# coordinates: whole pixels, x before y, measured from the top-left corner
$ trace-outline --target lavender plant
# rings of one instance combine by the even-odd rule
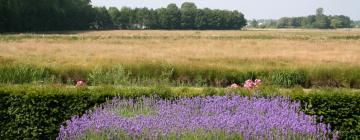
[[[175,100],[168,100],[152,98],[142,98],[138,100],[124,99],[116,98],[92,110],[81,116],[75,116],[66,122],[60,129],[57,140],[78,139],[196,139],[281,139],[337,139],[337,132],[332,132],[329,125],[321,123],[316,123],[316,116],[309,116],[300,111],[300,102],[293,102],[289,99],[284,97],[246,97],[234,95],[226,96],[210,96],[204,97],[182,98]]]

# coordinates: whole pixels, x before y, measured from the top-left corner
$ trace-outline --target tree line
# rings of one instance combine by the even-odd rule
[[[0,0],[0,31],[6,32],[29,31],[39,31],[62,30],[81,30],[88,29],[93,19],[92,18],[95,14],[93,9],[90,4],[90,0]]]
[[[355,28],[360,28],[360,21],[354,21],[353,25],[354,25]]]
[[[175,4],[170,4],[165,8],[152,9],[146,8],[134,8],[124,7],[120,9],[113,7],[108,8],[104,7],[95,7],[91,5],[91,0],[0,0],[0,32],[42,31],[73,30],[102,29],[240,29],[248,23],[241,12],[235,11],[212,9],[207,8],[199,9],[194,3],[186,2],[179,7]]]
[[[323,8],[318,8],[315,15],[311,15],[302,17],[285,17],[281,18],[278,20],[264,20],[256,21],[258,20],[253,20],[250,22],[250,26],[257,28],[310,28],[327,29],[346,28],[350,28],[354,27],[354,24],[348,16],[340,15],[334,15],[336,16],[329,15],[325,15],[323,12]]]

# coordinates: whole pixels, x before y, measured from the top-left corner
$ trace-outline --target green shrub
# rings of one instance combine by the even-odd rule
[[[118,66],[111,67],[108,69],[102,68],[104,67],[96,66],[89,74],[88,79],[88,83],[91,85],[98,85],[103,84],[118,85],[122,85],[127,84],[128,78],[129,80],[129,76],[128,72],[126,72],[122,65],[116,65]]]
[[[169,83],[173,78],[174,80],[175,68],[169,64],[162,64],[161,67],[162,70],[161,71],[160,79],[162,82]]]
[[[151,88],[141,87],[131,87],[117,88],[109,86],[100,87],[82,88],[52,87],[54,86],[32,86],[22,85],[20,86],[0,86],[0,125],[1,123],[0,132],[0,139],[54,139],[59,131],[60,124],[69,119],[75,115],[80,115],[90,108],[96,105],[104,102],[108,99],[117,96],[128,98],[134,98],[143,96],[158,95],[163,98],[173,98],[177,95],[181,95],[169,87],[159,86]],[[188,96],[193,96],[198,94],[198,92],[194,93],[190,90]]]
[[[292,92],[292,99],[301,101],[303,110],[307,114],[320,116],[324,116],[321,122],[323,122],[331,124],[332,129],[339,130],[340,136],[344,139],[360,139],[360,91],[355,92],[347,90],[341,89],[324,89],[322,90],[316,90],[309,93],[299,92]]]
[[[83,80],[81,81],[86,81],[86,77],[88,76],[89,72],[89,70],[83,68],[71,67],[67,67],[62,69],[56,70],[53,76],[61,78],[60,79],[61,83],[63,83],[67,84],[72,85],[76,84],[76,81]]]
[[[50,70],[43,67],[37,67],[29,65],[3,65],[5,66],[0,66],[0,83],[16,84],[29,83],[39,81],[43,81],[47,78],[48,78],[51,72],[50,71]]]
[[[271,74],[271,83],[277,85],[279,85],[285,87],[292,87],[296,85],[299,85],[304,87],[308,87],[307,75],[304,71],[300,70],[282,70],[280,71],[276,71]]]
[[[69,119],[73,116],[81,114],[88,109],[109,99],[116,96],[127,98],[136,98],[136,97],[157,95],[162,98],[171,98],[212,95],[223,95],[227,93],[239,94],[247,96],[252,95],[260,96],[279,95],[279,91],[283,95],[288,95],[294,99],[302,102],[302,108],[307,114],[323,116],[323,122],[331,124],[333,129],[339,130],[343,139],[356,139],[360,134],[360,92],[358,91],[331,89],[314,90],[308,93],[299,88],[290,91],[288,90],[282,91],[275,87],[264,87],[252,90],[224,88],[198,88],[182,87],[172,88],[164,86],[156,86],[151,88],[145,87],[123,87],[119,88],[111,86],[75,88],[63,87],[41,86],[30,86],[22,85],[20,86],[0,86],[0,139],[54,139],[59,131],[60,124]]]
[[[55,138],[61,123],[75,114],[81,114],[87,109],[93,106],[98,101],[93,99],[83,91],[79,90],[56,89],[30,88],[26,90],[10,91],[0,91],[1,97],[5,96],[7,100],[2,100],[1,104],[6,106],[5,111],[5,118],[6,122],[3,122],[1,129],[0,136],[6,139],[23,139],[27,138],[32,139],[44,139]]]
[[[124,65],[109,66],[86,67],[46,67],[40,66],[8,64],[0,65],[0,83],[16,84],[33,83],[56,83],[74,85],[77,80],[81,80],[86,81],[88,85],[133,85],[146,86],[160,84],[171,86],[193,86],[206,87],[210,86],[221,87],[225,87],[234,83],[243,84],[245,80],[259,78],[263,80],[264,84],[269,85],[276,85],[284,87],[288,87],[301,86],[306,88],[313,87],[337,87],[360,88],[360,67],[336,68],[325,68],[321,67],[290,70],[276,70],[274,71],[268,70],[243,71],[217,68],[212,68],[190,67],[166,64],[158,63],[152,64]]]
[[[359,88],[360,86],[360,69],[356,67],[351,67],[353,68],[318,68],[310,70],[312,71],[310,75],[309,76],[313,86],[320,87],[340,87],[355,88]]]
[[[172,91],[170,87],[159,85],[156,86],[150,89],[150,93],[153,95],[155,95],[155,94],[160,96],[162,98],[170,98],[175,96],[172,93]]]
[[[202,93],[206,95],[209,95],[210,96],[218,94],[219,92],[216,88],[208,87],[207,88],[203,88],[203,89]]]

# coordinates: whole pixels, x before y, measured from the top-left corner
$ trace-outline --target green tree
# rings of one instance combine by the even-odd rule
[[[301,17],[295,17],[291,19],[291,27],[296,28],[297,28],[301,27],[301,23],[302,19]]]
[[[229,16],[227,19],[227,23],[230,23],[227,25],[229,25],[227,29],[240,29],[247,24],[247,23],[246,19],[245,19],[243,14],[238,11],[234,10],[236,11],[227,11],[227,12]]]
[[[26,0],[1,0],[1,7],[6,11],[0,14],[4,17],[0,19],[7,27],[7,31],[40,31],[57,30],[88,29],[90,24],[93,19],[92,14],[92,7],[89,0]]]
[[[212,10],[208,8],[202,9],[198,9],[194,3],[188,2],[183,3],[180,10],[175,4],[170,4],[165,8],[156,9],[140,8],[134,8],[123,7],[120,10],[114,7],[107,8],[103,7],[93,7],[90,2],[90,0],[0,0],[0,32],[23,31],[39,31],[62,30],[85,30],[90,28],[99,29],[108,29],[112,28],[129,29],[136,28],[144,25],[148,28],[155,29],[239,29],[247,24],[243,14],[237,11],[219,10]]]
[[[315,15],[311,15],[307,17],[307,20],[306,18],[308,25],[307,23],[307,28],[315,28],[316,15],[315,17]]]
[[[150,9],[148,14],[145,18],[145,25],[147,28],[154,29],[158,29],[160,28],[159,19],[158,13],[155,10],[151,9]]]
[[[8,24],[7,26],[8,22],[9,14],[8,4],[8,0],[0,0],[0,14],[1,12],[0,17],[0,32],[4,32],[8,30]]]
[[[315,24],[315,28],[324,29],[329,28],[330,26],[330,22],[327,16],[321,15],[323,16],[316,16],[314,26]]]
[[[195,27],[195,23],[197,11],[197,8],[195,4],[191,2],[186,2],[182,4],[181,9],[181,27],[184,29],[194,29]]]
[[[310,24],[311,26],[311,23],[308,19],[308,17],[302,17],[300,23],[300,27],[303,28],[308,28],[309,26]]]
[[[316,11],[315,23],[314,24],[316,28],[325,29],[330,27],[330,22],[327,16],[323,14],[323,8],[318,8]]]
[[[289,26],[289,24],[290,18],[286,17],[282,17],[284,18],[279,19],[277,24],[277,28],[288,28]]]
[[[168,5],[167,9],[167,13],[169,17],[170,27],[170,29],[179,29],[181,26],[180,27],[181,23],[181,13],[180,9],[175,5],[177,4],[171,4],[169,5]]]
[[[203,21],[203,22],[207,22],[202,24],[204,25],[203,27],[207,29],[213,29],[214,19],[215,18],[214,14],[214,10],[212,10],[208,8],[205,8],[202,10],[204,14]]]
[[[147,21],[152,19],[149,19],[150,14],[150,10],[147,8],[139,8],[137,12],[137,17],[136,15],[137,19],[137,23],[142,26],[144,26],[150,21]]]
[[[115,7],[110,7],[108,10],[109,15],[113,23],[115,29],[116,28],[120,28],[121,26],[121,21],[120,17],[121,19],[121,14],[119,10]]]
[[[40,7],[47,7],[48,10],[47,10],[49,14],[48,17],[39,15],[41,16],[38,17],[49,19],[58,24],[51,24],[51,26],[57,28],[54,30],[84,30],[89,28],[92,21],[93,23],[94,19],[94,10],[90,4],[90,0],[55,0],[51,1],[45,0],[41,2],[34,0],[37,2],[33,2],[41,5]],[[48,3],[49,5],[48,6],[44,6],[40,4],[43,3]],[[39,24],[35,26],[41,26],[43,25]],[[49,25],[48,23],[44,22],[44,23]]]
[[[333,18],[332,20],[331,18],[331,24],[329,25],[333,28],[341,28],[342,26],[342,21],[341,20],[337,18]]]
[[[122,7],[120,11],[120,19],[119,17],[120,25],[121,29],[129,29],[131,24],[131,17],[132,9],[128,7]]]
[[[181,13],[179,9],[176,5],[177,4],[170,4],[166,7],[168,8],[162,8],[158,10],[159,18],[159,22],[161,27],[165,29],[180,29]]]
[[[92,22],[92,27],[95,29],[108,29],[113,28],[113,22],[112,22],[110,14],[109,14],[107,9],[104,7],[96,7],[94,8],[95,12],[95,19],[93,23]]]
[[[206,29],[207,27],[207,21],[208,23],[207,16],[205,10],[201,9],[198,9],[197,12],[195,20],[195,28],[198,29]]]
[[[330,26],[333,28],[351,28],[352,26],[351,27],[352,22],[350,18],[346,16],[341,15],[339,16],[335,16],[331,17],[331,21]]]
[[[356,28],[360,28],[360,21],[356,21],[352,22],[352,25],[350,25]]]
[[[250,24],[250,26],[254,28],[258,28],[258,22],[254,19],[253,19]]]
[[[328,16],[324,14],[324,9],[319,7],[316,11],[315,15],[310,15],[306,17],[284,17],[278,20],[277,24],[277,28],[317,28],[321,29],[338,28],[349,28],[353,27],[351,19],[348,17],[343,15],[335,16]]]
[[[324,16],[323,10],[324,12],[323,8],[319,7],[321,8],[316,9],[316,16]]]

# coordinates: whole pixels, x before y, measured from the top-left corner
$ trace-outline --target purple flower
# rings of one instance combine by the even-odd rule
[[[109,136],[116,135],[116,133],[123,133],[132,138],[155,139],[159,137],[165,137],[172,134],[179,136],[189,132],[194,132],[199,131],[209,133],[223,132],[227,134],[237,134],[246,139],[275,139],[280,138],[285,139],[290,137],[294,137],[312,139],[328,139],[332,133],[328,125],[320,123],[317,125],[315,116],[309,116],[300,111],[300,102],[292,102],[289,98],[281,97],[245,97],[234,95],[227,96],[210,96],[204,97],[182,98],[173,101],[167,100],[159,100],[148,98],[143,98],[136,100],[128,100],[116,98],[108,102],[81,116],[75,116],[61,127],[57,140],[81,138],[88,131],[96,133],[106,130],[111,130]],[[125,112],[132,115],[126,117],[118,112]],[[152,113],[138,114],[139,110],[143,112],[148,111]],[[335,140],[338,132],[334,132],[334,138]]]

